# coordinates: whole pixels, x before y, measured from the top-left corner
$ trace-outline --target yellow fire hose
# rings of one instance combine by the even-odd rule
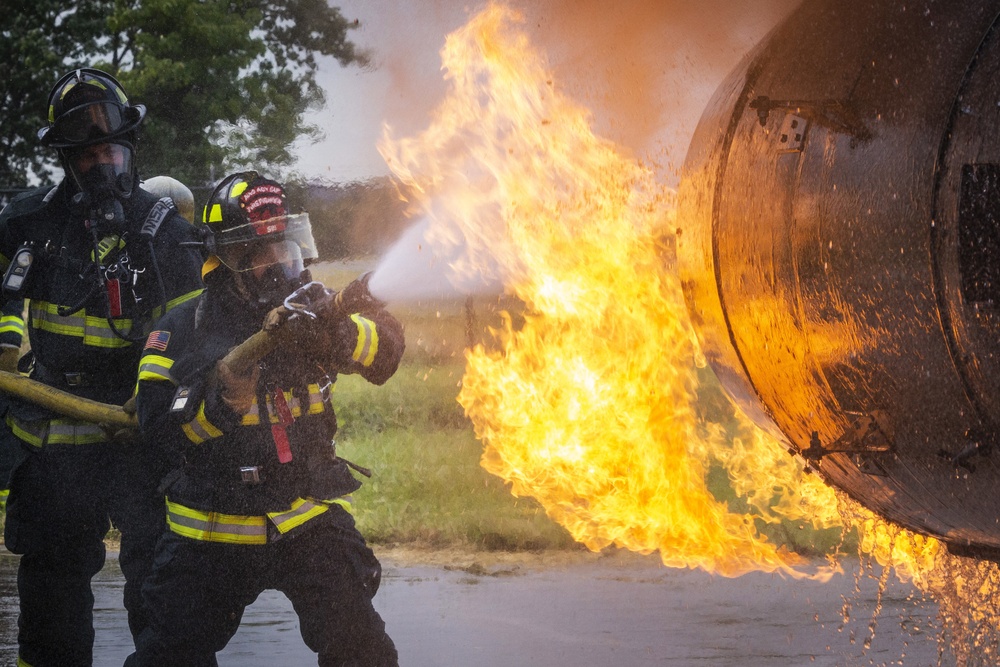
[[[138,429],[138,424],[133,401],[129,401],[123,406],[112,405],[80,397],[17,373],[0,371],[0,392],[20,398],[66,417],[123,429]],[[244,373],[257,361],[281,343],[283,328],[271,331],[259,331],[228,353],[222,361],[237,373]]]
[[[124,407],[107,404],[79,397],[16,373],[0,371],[0,391],[6,394],[18,397],[70,418],[124,428],[137,428],[137,420],[134,412],[127,412]]]
[[[80,397],[29,378],[18,373],[0,371],[0,392],[23,399],[66,417],[99,424],[117,432],[138,430],[138,422],[133,399],[122,406],[112,405]],[[220,362],[237,374],[247,373],[256,362],[278,347],[294,342],[294,335],[273,310],[274,320],[270,316],[262,329],[231,350]],[[334,294],[334,308],[340,311],[347,306],[342,291]],[[367,294],[367,285],[365,281],[363,294]]]

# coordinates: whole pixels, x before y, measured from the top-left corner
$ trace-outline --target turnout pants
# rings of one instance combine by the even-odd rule
[[[5,528],[5,544],[9,551],[21,555],[18,572],[19,605],[18,636],[20,661],[34,667],[89,667],[93,661],[93,595],[90,581],[105,563],[104,538],[112,521],[121,532],[120,565],[126,579],[124,601],[134,637],[147,624],[141,597],[141,582],[151,569],[152,553],[165,523],[162,497],[155,494],[156,480],[134,460],[130,460],[126,445],[104,443],[88,445],[47,445],[31,451],[4,428],[2,447],[25,447],[25,455],[13,469]]]
[[[240,545],[194,540],[166,531],[157,546],[153,572],[142,591],[151,614],[149,627],[137,640],[137,651],[125,662],[126,667],[199,667],[217,665],[215,653],[222,650],[237,631],[246,607],[264,590],[279,590],[289,598],[299,619],[302,639],[317,654],[320,667],[395,667],[398,663],[395,646],[385,631],[385,624],[371,603],[380,582],[381,566],[356,529],[349,513],[336,505],[323,515],[311,520],[297,532],[262,545]]]

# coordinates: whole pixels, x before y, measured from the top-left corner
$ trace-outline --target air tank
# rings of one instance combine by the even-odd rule
[[[676,233],[678,262],[688,307],[706,357],[729,395],[757,424],[783,438],[827,480],[870,509],[914,531],[939,537],[956,553],[1000,557],[1000,451],[995,451],[1000,417],[1000,1],[806,0],[728,76],[703,114],[684,164]]]

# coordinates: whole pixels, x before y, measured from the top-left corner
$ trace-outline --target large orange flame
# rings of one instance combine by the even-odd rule
[[[832,492],[787,455],[786,448],[757,432],[733,444],[720,428],[698,423],[693,403],[697,387],[694,341],[664,232],[673,227],[673,194],[657,185],[650,171],[592,132],[589,113],[556,90],[542,58],[518,29],[518,14],[494,3],[449,37],[441,54],[450,89],[431,126],[418,137],[394,141],[388,134],[381,148],[393,172],[422,196],[421,206],[432,222],[428,239],[442,249],[463,246],[463,261],[451,267],[457,272],[481,272],[492,266],[527,307],[525,326],[501,332],[503,352],[471,351],[460,399],[485,446],[483,466],[511,483],[514,494],[534,496],[578,540],[595,550],[613,544],[644,553],[657,551],[667,565],[698,567],[732,576],[751,570],[795,572],[798,557],[769,543],[757,530],[756,519],[805,518],[822,527],[837,520]],[[755,508],[755,514],[734,513],[707,489],[707,468],[721,462],[740,479],[738,489]]]
[[[428,129],[418,137],[395,140],[388,130],[380,148],[391,168],[419,197],[418,206],[431,223],[427,240],[445,255],[461,257],[452,267],[456,275],[496,273],[526,306],[525,324],[499,331],[503,351],[471,350],[459,398],[485,447],[482,465],[511,484],[514,494],[534,496],[577,539],[595,551],[612,544],[644,553],[657,551],[665,564],[736,575],[755,569],[804,576],[801,559],[769,542],[757,530],[759,523],[786,519],[858,529],[860,551],[931,594],[941,603],[944,637],[962,664],[996,655],[1000,640],[1000,570],[997,565],[951,556],[938,540],[901,529],[830,489],[773,439],[737,413],[734,426],[699,422],[695,408],[697,351],[672,261],[668,230],[676,228],[673,193],[658,186],[650,171],[592,132],[588,113],[558,91],[542,59],[519,29],[519,15],[493,3],[448,38],[441,55],[450,89]],[[712,466],[721,466],[750,513],[736,512],[710,493],[705,477]],[[810,575],[821,578],[832,573],[833,564]]]

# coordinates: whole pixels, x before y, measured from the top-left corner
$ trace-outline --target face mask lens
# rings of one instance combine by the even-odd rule
[[[242,258],[239,270],[243,272],[251,271],[256,274],[263,273],[263,270],[272,267],[284,274],[285,278],[295,278],[300,274],[304,267],[301,253],[298,246],[294,242],[286,241],[278,241],[269,244],[255,247]]]
[[[101,190],[107,190],[123,197],[128,197],[132,189],[132,150],[123,144],[108,143],[91,145],[71,152],[67,151],[67,164],[81,189],[94,195]]]
[[[121,106],[111,103],[93,103],[73,109],[63,114],[55,121],[54,128],[55,133],[63,140],[73,142],[81,142],[94,138],[98,138],[114,134],[125,125]]]

